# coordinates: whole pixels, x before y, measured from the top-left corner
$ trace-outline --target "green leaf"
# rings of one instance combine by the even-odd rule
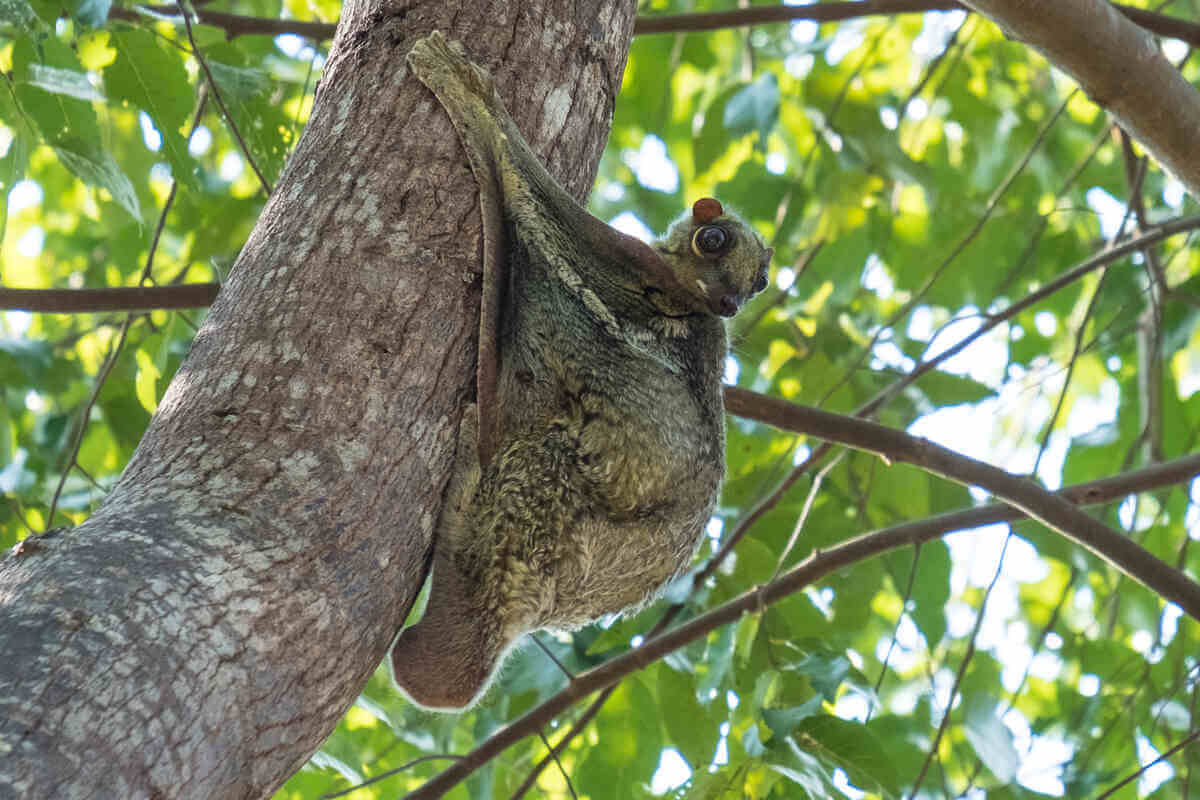
[[[641,680],[635,677],[620,683],[593,724],[606,746],[592,748],[573,776],[578,785],[593,787],[598,796],[619,798],[629,788],[647,779],[657,765],[663,744],[659,719],[654,698]]]
[[[15,386],[23,384],[22,377],[31,383],[40,381],[50,366],[54,352],[46,341],[12,338],[0,338],[0,383],[5,386]]]
[[[29,74],[28,83],[46,91],[75,98],[79,100],[105,102],[105,96],[91,84],[86,73],[39,64],[31,64]]]
[[[13,461],[11,416],[6,404],[0,401],[0,464],[6,465]]]
[[[140,29],[120,28],[112,32],[112,43],[117,49],[117,56],[104,72],[105,87],[110,98],[115,102],[128,104],[144,110],[153,121],[163,140],[163,154],[171,165],[174,179],[187,184],[194,184],[196,166],[181,132],[193,107],[193,97],[186,70],[180,57],[173,52],[168,52],[153,33]]]
[[[66,449],[68,441],[70,417],[66,414],[60,413],[50,413],[38,417],[34,429],[33,440],[38,447],[50,453],[60,454]]]
[[[735,86],[719,94],[705,110],[703,123],[693,149],[693,159],[694,169],[697,174],[703,174],[727,151],[731,138],[724,122],[725,108],[730,99],[740,90],[740,86]]]
[[[13,120],[5,111],[15,111],[15,106],[11,104],[12,94],[6,90],[0,89],[0,118],[6,122],[11,138],[6,151],[0,159],[0,243],[7,229],[8,213],[8,195],[15,185],[24,177],[29,159],[32,144],[28,125],[22,120]]]
[[[210,55],[206,62],[225,100],[233,98],[246,98],[263,91],[270,85],[270,80],[264,70],[233,66],[213,59]]]
[[[40,42],[36,51],[31,39],[21,38],[13,47],[13,75],[16,98],[24,112],[36,123],[44,139],[52,144],[71,138],[100,145],[100,133],[95,112],[90,101],[81,100],[67,94],[50,92],[30,82],[38,73],[35,68],[42,67],[80,73],[81,67],[73,51],[57,39],[48,39]]]
[[[697,701],[691,676],[677,672],[664,665],[659,667],[656,688],[659,707],[670,710],[663,720],[669,739],[668,743],[676,748],[694,769],[703,769],[712,760],[719,735],[719,722],[711,718]]]
[[[731,96],[723,110],[722,122],[727,131],[734,137],[740,137],[756,130],[759,134],[758,143],[761,148],[765,148],[766,139],[778,120],[780,108],[780,92],[777,78],[772,72],[764,72],[757,80],[741,89]]]
[[[152,357],[143,349],[138,349],[135,354],[137,365],[137,372],[135,382],[135,393],[140,403],[150,415],[156,411],[158,402],[157,387],[158,380],[161,376],[161,372],[156,366]]]
[[[716,694],[715,702],[724,703],[724,698],[720,696],[719,691],[731,667],[736,639],[736,624],[723,625],[712,638],[710,637],[703,661],[704,667],[704,674],[697,688],[697,695],[702,703],[708,703],[710,697]]]
[[[778,709],[772,708],[764,708],[761,712],[763,720],[775,737],[785,737],[791,734],[803,721],[821,713],[822,707],[822,699],[818,696],[814,696],[799,706]]]
[[[30,3],[25,0],[0,0],[0,24],[11,25],[26,32],[32,32],[38,25],[38,18]]]
[[[827,715],[806,718],[798,725],[794,735],[800,747],[844,769],[854,786],[873,792],[899,793],[899,784],[895,770],[887,756],[882,743],[876,739],[874,733],[863,724]]]
[[[836,701],[839,688],[853,667],[843,654],[824,651],[812,651],[805,654],[788,665],[789,670],[805,676],[815,691],[828,702]]]
[[[938,540],[922,544],[919,549],[910,549],[896,552],[886,556],[894,578],[900,584],[895,588],[901,593],[906,588],[913,568],[918,572],[912,580],[912,592],[910,600],[910,612],[914,621],[923,634],[929,647],[935,648],[944,636],[946,628],[945,607],[949,599],[951,562],[948,549],[944,542]],[[914,563],[914,552],[918,557]]]
[[[964,733],[980,759],[1000,782],[1009,783],[1014,780],[1019,763],[1019,757],[1013,744],[1012,733],[996,715],[997,708],[994,700],[974,694],[966,703]]]
[[[81,140],[72,138],[61,142],[53,148],[60,161],[81,180],[89,185],[107,190],[115,202],[123,208],[136,220],[141,221],[141,211],[137,195],[130,180],[122,171],[111,155],[94,144]]]
[[[928,398],[929,402],[939,407],[969,403],[976,403],[995,394],[991,388],[968,377],[935,370],[922,376],[917,384],[923,394]]]
[[[91,28],[99,28],[105,25],[113,0],[68,0],[66,8],[69,14],[84,25]]]

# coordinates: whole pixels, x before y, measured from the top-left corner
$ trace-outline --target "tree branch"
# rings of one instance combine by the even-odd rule
[[[194,7],[194,18],[202,24],[223,29],[229,38],[245,35],[270,35],[291,34],[317,40],[328,40],[333,38],[337,24],[284,19],[264,18],[227,13],[200,7]],[[175,6],[158,5],[130,8],[114,6],[109,13],[110,18],[134,22],[144,21],[147,16],[181,22],[179,9]]]
[[[995,505],[944,514],[872,532],[811,555],[776,580],[748,592],[668,632],[648,640],[643,645],[576,677],[567,687],[497,733],[459,761],[410,794],[406,800],[430,800],[440,797],[496,755],[534,732],[588,694],[606,688],[673,651],[763,606],[779,601],[835,571],[902,546],[921,544],[956,530],[1024,518],[1025,514],[1013,507]],[[1063,502],[1097,504],[1119,499],[1129,494],[1183,483],[1200,473],[1200,455],[1194,455],[1102,480],[1071,486],[1052,496]],[[848,418],[838,418],[862,425],[870,424]]]
[[[220,283],[190,283],[165,286],[116,287],[79,289],[20,289],[0,287],[0,310],[20,310],[42,313],[94,313],[120,311],[146,311],[158,309],[176,309],[208,306],[214,301],[221,287]]]
[[[1188,615],[1200,621],[1200,586],[1182,571],[1157,559],[1135,543],[1077,508],[1069,501],[1037,485],[1030,480],[960,454],[926,440],[873,422],[802,406],[728,385],[725,389],[725,403],[730,413],[764,422],[782,429],[833,440],[856,449],[877,454],[890,462],[906,462],[959,483],[980,487],[1105,559],[1119,569],[1182,608]]]
[[[849,0],[845,2],[829,2],[800,6],[751,7],[721,12],[695,13],[639,17],[635,24],[634,35],[646,35],[700,31],[805,20],[821,22],[833,22],[870,16],[958,9],[969,10],[956,0]],[[330,23],[264,18],[234,14],[196,7],[195,18],[203,24],[223,29],[230,38],[242,35],[269,35],[292,34],[316,40],[328,40],[334,36],[337,25]],[[1200,24],[1131,6],[1112,4],[1115,8],[1138,25],[1159,36],[1178,39],[1200,48]],[[148,14],[177,20],[179,11],[173,6],[156,5],[133,8],[112,7],[109,17],[130,21],[141,21]]]
[[[214,301],[221,287],[220,283],[191,283],[165,286],[71,289],[19,289],[0,287],[0,310],[21,310],[39,313],[91,313],[205,307]],[[901,384],[906,385],[958,352],[1000,323],[1077,279],[1130,253],[1147,247],[1176,234],[1200,228],[1200,215],[1175,219],[1148,228],[1138,235],[1125,239],[1095,255],[1028,296],[993,315],[975,332],[933,358],[920,364]],[[899,387],[889,387],[860,412],[869,413],[878,408]]]
[[[1104,107],[1188,188],[1193,197],[1200,197],[1200,160],[1195,157],[1196,130],[1200,130],[1200,94],[1164,56],[1154,38],[1103,0],[1056,0],[1050,4],[1039,0],[966,0],[965,4],[996,22],[1007,34],[1042,52],[1055,66],[1071,75],[1096,103]]]

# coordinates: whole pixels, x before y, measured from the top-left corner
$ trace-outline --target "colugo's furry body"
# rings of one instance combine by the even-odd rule
[[[485,239],[484,299],[480,335],[479,404],[468,411],[460,431],[458,459],[436,540],[431,594],[423,619],[400,635],[392,654],[395,679],[412,700],[432,708],[462,708],[479,698],[507,648],[523,634],[544,627],[570,629],[645,602],[687,566],[713,509],[723,474],[724,428],[720,381],[726,354],[725,317],[765,286],[771,252],[753,230],[710,199],[702,200],[652,248],[625,236],[592,217],[559,187],[525,144],[484,70],[468,62],[459,48],[435,33],[413,46],[408,63],[450,114],[480,187]]]

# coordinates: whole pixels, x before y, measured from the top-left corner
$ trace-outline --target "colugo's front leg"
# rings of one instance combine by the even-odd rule
[[[468,156],[468,161],[479,188],[483,243],[483,272],[477,358],[476,403],[479,410],[477,451],[480,465],[487,466],[498,447],[500,435],[498,420],[497,389],[500,358],[499,345],[500,298],[505,278],[503,204],[497,171],[500,127],[491,108],[499,102],[489,76],[468,61],[436,31],[414,45],[407,60],[417,77],[433,91],[449,114]]]

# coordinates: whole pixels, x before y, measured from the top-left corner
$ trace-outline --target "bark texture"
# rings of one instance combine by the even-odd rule
[[[270,201],[121,481],[95,515],[74,531],[40,538],[0,565],[0,797],[268,797],[322,742],[381,660],[419,588],[452,457],[460,411],[472,391],[478,287],[479,223],[472,180],[448,120],[428,91],[407,74],[403,57],[412,42],[436,28],[459,40],[496,75],[511,112],[555,175],[579,197],[591,186],[623,70],[635,9],[630,0],[539,0],[525,3],[350,0],[344,10],[311,120]]]
[[[1180,180],[1194,198],[1200,198],[1200,158],[1196,140],[1200,131],[1200,94],[1163,55],[1155,38],[1104,0],[963,0],[964,5],[991,18],[1009,35],[1039,50],[1050,62],[1073,77],[1095,102],[1102,106],[1166,168]]]

